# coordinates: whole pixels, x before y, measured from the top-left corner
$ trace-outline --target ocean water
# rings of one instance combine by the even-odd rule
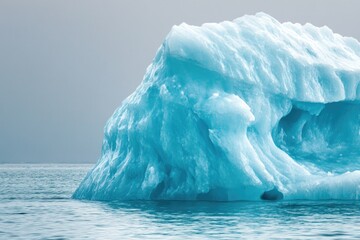
[[[289,201],[267,202],[262,201],[254,202],[193,202],[171,201],[149,201],[103,202],[82,201],[70,199],[72,194],[86,173],[92,165],[32,165],[28,164],[16,165],[1,164],[0,169],[0,239],[151,239],[323,239],[353,239],[360,238],[360,201]]]

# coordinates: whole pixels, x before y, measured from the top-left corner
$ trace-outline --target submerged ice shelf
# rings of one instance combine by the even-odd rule
[[[126,99],[109,120],[106,125],[101,157],[95,166],[87,175],[74,194],[73,198],[100,200],[129,199],[224,200],[257,200],[273,193],[286,199],[360,199],[360,45],[357,40],[335,34],[327,27],[318,28],[310,24],[281,23],[263,12],[252,16],[245,16],[230,22],[204,24],[200,27],[184,24],[174,26],[159,49],[141,84],[133,94]]]

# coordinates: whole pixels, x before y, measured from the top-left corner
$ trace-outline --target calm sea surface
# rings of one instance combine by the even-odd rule
[[[84,201],[74,200],[70,198],[73,192],[91,166],[87,165],[16,165],[0,164],[0,239],[122,239],[323,239],[353,239],[360,238],[360,202],[327,201],[323,202],[304,201],[256,202],[232,202],[228,203],[167,201],[99,202]]]

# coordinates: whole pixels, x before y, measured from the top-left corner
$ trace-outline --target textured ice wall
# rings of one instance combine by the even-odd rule
[[[357,40],[335,34],[327,27],[319,28],[309,24],[280,23],[263,12],[252,16],[245,16],[230,22],[204,24],[200,27],[183,24],[173,27],[148,68],[143,81],[134,93],[126,99],[109,120],[106,126],[101,158],[85,178],[74,194],[73,198],[101,200],[124,199],[248,200],[258,200],[263,193],[276,187],[287,199],[359,199],[360,192],[360,45]]]

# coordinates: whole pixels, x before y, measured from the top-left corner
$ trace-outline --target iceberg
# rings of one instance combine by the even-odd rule
[[[273,199],[360,199],[360,44],[356,39],[335,34],[327,27],[316,27],[310,24],[282,23],[264,13],[259,13],[220,23],[206,23],[199,27],[185,24],[174,26],[160,47],[141,84],[122,104],[108,121],[105,127],[101,158],[87,175],[73,195],[77,199],[104,200],[198,200],[223,201]]]

